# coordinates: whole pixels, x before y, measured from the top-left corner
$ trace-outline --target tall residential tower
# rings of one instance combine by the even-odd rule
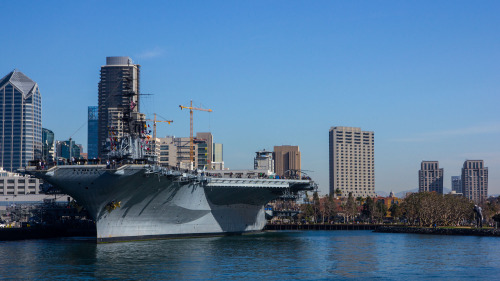
[[[421,168],[419,171],[419,192],[436,192],[443,195],[443,176],[444,172],[443,168],[439,168],[439,161],[421,161]]]
[[[451,177],[451,181],[452,191],[454,191],[456,193],[460,194],[464,193],[462,191],[462,187],[461,176],[453,176]]]
[[[0,79],[0,167],[2,167],[7,171],[13,171],[27,165],[30,160],[40,159],[42,156],[42,128],[41,113],[42,109],[41,100],[41,95],[37,83],[29,78],[21,72],[15,70]]]
[[[98,87],[98,151],[100,158],[109,150],[118,145],[113,142],[121,139],[124,135],[141,133],[139,132],[145,128],[140,128],[144,122],[145,118],[140,112],[139,94],[140,84],[140,65],[134,64],[129,57],[106,57],[106,65],[101,67],[101,78]]]
[[[329,169],[330,183],[329,190],[330,194],[339,194],[344,197],[348,196],[351,192],[354,197],[372,197],[376,196],[375,191],[374,144],[374,132],[370,131],[361,131],[361,128],[355,127],[331,127],[329,131]]]
[[[486,200],[488,193],[488,168],[484,166],[483,160],[466,160],[463,165],[461,178],[463,195],[467,198],[473,201],[477,204],[484,202]]]

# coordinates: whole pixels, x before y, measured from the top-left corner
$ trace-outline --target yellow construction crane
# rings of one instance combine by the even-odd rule
[[[149,121],[154,123],[153,128],[154,126],[153,131],[153,139],[156,143],[156,123],[161,122],[168,122],[166,123],[170,124],[174,121],[172,120],[164,120],[166,121],[161,120],[157,120],[156,117],[156,113],[154,113],[154,119],[147,119],[144,121]]]
[[[204,111],[208,112],[212,112],[212,110],[210,109],[197,108],[193,107],[192,101],[192,99],[189,107],[188,107],[180,105],[178,106],[182,109],[189,109],[190,111],[190,163],[193,163],[194,154],[193,127],[193,110]]]

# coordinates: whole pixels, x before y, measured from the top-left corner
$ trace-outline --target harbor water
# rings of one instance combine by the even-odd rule
[[[0,279],[19,280],[208,280],[326,280],[336,279],[421,280],[435,279],[470,280],[498,280],[500,273],[500,239],[496,237],[450,236],[409,234],[375,233],[371,231],[279,231],[240,236],[161,240],[103,244],[96,244],[95,240],[86,238],[73,238],[0,242]]]

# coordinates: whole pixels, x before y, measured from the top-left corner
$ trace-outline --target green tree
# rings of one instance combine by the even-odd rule
[[[356,201],[358,206],[362,206],[362,205],[364,201],[363,197],[359,196],[356,198]]]
[[[349,193],[345,207],[344,213],[345,211],[348,220],[351,219],[355,218],[354,217],[357,213],[357,209],[356,204],[352,195],[352,192],[349,192]]]
[[[387,207],[384,202],[383,200],[378,200],[375,204],[375,217],[378,218],[380,222],[382,222],[384,217],[387,215]]]
[[[322,221],[320,220],[321,212],[321,206],[319,196],[316,190],[313,194],[313,202],[314,218],[314,222]]]
[[[308,223],[312,222],[314,215],[313,205],[307,203],[301,205],[301,217],[307,221]]]
[[[330,194],[325,201],[325,212],[327,217],[327,221],[333,221],[337,214],[337,205],[334,199],[334,195]]]
[[[372,198],[368,196],[365,201],[363,205],[362,212],[363,217],[371,221],[373,218],[374,202]]]
[[[397,203],[393,203],[389,209],[390,213],[391,213],[391,217],[396,220],[400,217],[402,212],[401,213],[401,208],[399,204]]]

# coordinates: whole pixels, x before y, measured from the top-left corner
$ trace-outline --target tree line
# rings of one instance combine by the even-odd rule
[[[471,225],[475,220],[474,203],[468,199],[462,196],[448,194],[444,195],[433,192],[423,192],[410,194],[405,199],[398,202],[394,202],[388,209],[383,199],[361,198],[362,197],[354,198],[351,193],[347,198],[339,200],[333,195],[327,195],[321,199],[315,191],[310,202],[300,206],[301,212],[297,219],[301,222],[317,223],[350,222],[359,221],[373,223],[382,223],[389,218],[393,222],[416,226],[448,226]],[[495,221],[500,222],[500,197],[496,198],[490,198],[485,203],[481,205],[483,212],[483,217],[486,224]]]

